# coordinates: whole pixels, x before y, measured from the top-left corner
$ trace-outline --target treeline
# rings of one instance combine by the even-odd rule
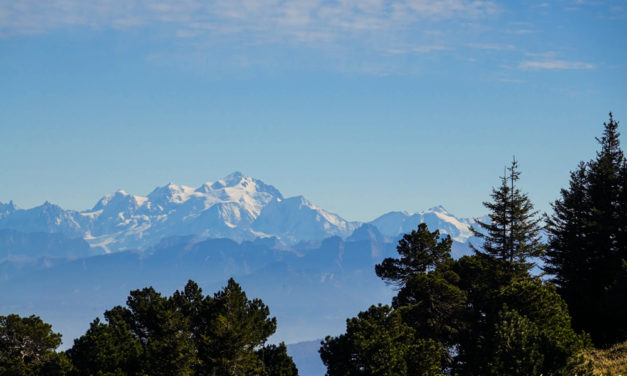
[[[104,313],[104,321],[94,320],[85,334],[74,341],[74,346],[65,352],[54,352],[61,342],[61,335],[53,332],[50,325],[34,316],[24,318],[16,315],[0,316],[0,375],[13,376],[31,375],[104,376],[184,376],[188,375],[219,376],[253,375],[274,376],[297,376],[298,372],[283,343],[276,345],[266,345],[266,339],[276,331],[276,318],[270,317],[268,307],[259,299],[249,300],[239,285],[232,278],[223,289],[212,296],[204,296],[196,282],[189,281],[183,291],[178,291],[166,298],[152,288],[131,291],[125,307],[117,306]]]
[[[474,254],[454,260],[450,256],[452,241],[450,236],[441,237],[438,231],[430,231],[424,223],[398,241],[398,258],[387,258],[374,269],[378,276],[398,288],[391,305],[377,305],[348,320],[345,333],[336,337],[327,337],[322,343],[320,354],[330,376],[367,375],[528,375],[584,375],[592,373],[592,364],[584,359],[583,352],[593,347],[604,348],[627,339],[627,162],[619,144],[618,123],[611,116],[605,124],[596,158],[580,165],[572,172],[569,187],[562,190],[560,198],[553,203],[553,213],[545,217],[548,243],[542,241],[541,219],[527,195],[518,188],[520,173],[515,159],[484,206],[489,210],[489,222],[478,221],[474,233],[483,243],[474,248]],[[538,260],[544,260],[544,278],[530,272]],[[625,374],[627,369],[614,369],[610,374]]]

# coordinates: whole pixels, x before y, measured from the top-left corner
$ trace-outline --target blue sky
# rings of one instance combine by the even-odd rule
[[[485,213],[482,203],[514,154],[522,169],[521,187],[542,211],[547,211],[579,161],[592,158],[596,149],[594,137],[599,135],[611,109],[619,121],[627,122],[627,3],[623,1],[535,1],[509,2],[458,0],[217,0],[207,1],[115,0],[86,2],[81,0],[0,0],[0,203],[12,200],[25,209],[48,200],[69,209],[88,209],[102,196],[119,188],[140,195],[169,182],[193,186],[217,179],[237,170],[276,186],[287,196],[302,194],[318,205],[351,220],[370,220],[389,210],[416,211],[441,204],[458,216],[477,216]]]

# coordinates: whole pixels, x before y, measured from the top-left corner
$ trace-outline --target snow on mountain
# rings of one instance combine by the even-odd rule
[[[302,196],[298,196],[285,199],[278,198],[270,202],[262,211],[254,224],[255,229],[263,233],[274,234],[284,241],[291,243],[303,241],[322,239],[332,236],[348,237],[360,224],[356,222],[349,222],[337,215],[326,211],[319,207],[312,204]]]
[[[369,223],[378,228],[381,233],[389,237],[396,237],[402,234],[411,232],[416,229],[419,223],[426,223],[429,229],[433,230],[439,229],[441,234],[446,235],[450,235],[453,240],[460,243],[465,243],[473,236],[469,226],[475,223],[475,219],[469,219],[465,218],[459,219],[452,215],[443,206],[438,206],[416,213],[395,211],[387,213],[377,218]]]
[[[46,201],[44,204],[27,210],[12,208],[6,211],[6,215],[0,218],[0,228],[12,229],[24,232],[34,232],[61,233],[70,237],[78,237],[83,236],[81,219],[78,212],[70,210],[65,210],[58,206],[50,203]]]
[[[131,195],[122,189],[103,197],[91,209],[80,212],[63,209],[47,202],[40,206],[26,210],[17,208],[12,202],[5,204],[0,203],[0,229],[4,228],[27,232],[61,233],[70,238],[81,237],[93,247],[101,247],[106,253],[129,249],[144,249],[158,243],[164,237],[194,235],[203,238],[228,238],[238,241],[274,237],[287,245],[320,240],[334,236],[346,239],[352,235],[351,240],[394,241],[401,235],[417,228],[418,223],[426,222],[430,229],[439,229],[441,233],[450,235],[456,242],[465,243],[472,235],[469,229],[474,220],[457,218],[440,206],[417,213],[399,212],[390,212],[366,224],[359,222],[350,222],[313,204],[301,196],[286,198],[274,187],[254,178],[236,172],[214,182],[207,182],[196,188],[170,183],[155,189],[146,196]]]
[[[239,241],[274,236],[286,243],[322,238],[335,235],[349,236],[354,227],[337,215],[329,213],[301,198],[285,199],[276,188],[261,181],[236,172],[219,180],[203,184],[197,188],[170,183],[155,189],[146,196],[133,195],[121,190],[103,197],[91,209],[82,212],[66,211],[57,206],[47,203],[40,207],[21,211],[8,204],[0,206],[0,228],[11,228],[23,231],[61,232],[69,236],[82,237],[92,245],[102,247],[107,253],[125,249],[144,248],[157,243],[164,237],[180,235],[195,235],[206,238],[229,238]]]
[[[275,188],[260,181],[236,172],[220,180],[203,184],[196,188],[171,183],[157,188],[145,197],[130,195],[122,190],[104,197],[89,211],[80,214],[91,219],[86,238],[93,245],[100,245],[111,251],[132,248],[144,248],[148,245],[155,244],[163,237],[177,235],[197,235],[210,238],[224,237],[239,240],[253,239],[261,235],[252,229],[252,225],[264,207],[273,199],[282,199],[281,193]]]

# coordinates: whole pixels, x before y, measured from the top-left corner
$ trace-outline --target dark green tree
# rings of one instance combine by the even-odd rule
[[[114,375],[118,376],[139,375],[141,370],[142,344],[140,340],[135,337],[129,328],[127,322],[123,317],[127,312],[121,306],[105,313],[106,324],[98,319],[94,320],[85,334],[75,340],[73,347],[66,352],[75,367],[75,374],[80,376],[99,375]]]
[[[569,374],[568,369],[572,366],[574,357],[582,350],[589,345],[587,336],[576,334],[572,327],[566,304],[557,292],[554,286],[543,282],[539,278],[535,277],[512,283],[500,292],[498,301],[502,306],[498,314],[491,346],[496,365],[490,372],[495,375],[509,374],[514,375],[535,374],[523,372],[525,370],[539,374]],[[517,373],[509,369],[514,363],[519,365]]]
[[[44,322],[37,316],[21,317],[14,314],[0,317],[0,375],[12,376],[43,375],[64,375],[69,370],[70,366],[63,354],[56,353],[55,349],[61,344],[61,334],[53,332],[51,325]]]
[[[539,220],[527,195],[522,193],[517,186],[520,175],[515,159],[501,180],[502,185],[491,193],[493,201],[484,203],[489,210],[490,221],[478,222],[482,232],[474,231],[483,241],[483,248],[474,250],[476,254],[455,260],[450,257],[451,237],[440,240],[438,231],[431,232],[424,223],[402,238],[397,248],[400,258],[388,258],[375,267],[376,274],[388,283],[396,286],[399,292],[392,300],[393,309],[386,306],[372,307],[355,318],[347,320],[347,332],[337,337],[327,337],[320,350],[328,375],[390,375],[453,374],[461,376],[484,375],[568,375],[582,363],[578,355],[588,344],[586,336],[577,334],[571,327],[571,320],[565,303],[552,285],[530,275],[533,259],[542,255],[545,247],[540,240]]]
[[[106,322],[94,321],[87,333],[75,341],[74,346],[67,352],[75,366],[77,375],[114,375],[119,376],[142,375],[260,375],[296,375],[288,371],[296,369],[284,346],[263,348],[265,341],[276,329],[276,319],[269,317],[269,310],[260,299],[249,300],[238,284],[231,278],[225,288],[212,296],[203,296],[202,291],[195,282],[189,281],[184,290],[175,292],[172,297],[164,297],[152,288],[131,291],[126,307],[115,307],[104,314]]]
[[[387,282],[396,286],[399,290],[397,296],[393,298],[392,305],[399,313],[405,322],[415,330],[418,338],[435,340],[442,345],[445,366],[450,363],[457,335],[464,324],[462,319],[466,306],[466,297],[464,292],[457,287],[460,278],[451,268],[454,262],[450,255],[452,243],[450,236],[440,239],[439,230],[431,232],[425,223],[420,223],[417,230],[403,236],[397,247],[400,258],[387,258],[380,264],[375,266],[376,274]]]
[[[540,239],[539,220],[527,195],[522,193],[516,186],[520,176],[515,159],[501,179],[501,186],[491,192],[492,201],[483,203],[490,210],[489,221],[477,223],[483,232],[473,231],[483,242],[482,249],[475,249],[475,255],[463,257],[451,267],[459,277],[458,288],[466,293],[466,310],[463,317],[466,325],[461,327],[458,335],[457,354],[452,368],[461,375],[490,374],[526,374],[539,369],[545,374],[557,374],[564,371],[574,355],[584,347],[584,340],[572,330],[566,305],[553,288],[530,276],[533,258],[541,255],[545,248]],[[505,364],[518,364],[523,373],[513,373]],[[516,345],[512,339],[520,340]]]
[[[208,373],[202,372],[198,373],[224,376],[249,375],[262,373],[263,363],[254,350],[264,345],[269,336],[276,331],[276,318],[269,318],[269,308],[259,299],[248,300],[246,294],[234,280],[230,279],[226,287],[221,291],[216,293],[212,299],[206,299],[201,313],[204,317],[202,324],[195,335],[197,341],[198,356],[204,370],[212,370]]]
[[[261,360],[263,365],[261,375],[264,376],[298,376],[298,371],[292,359],[287,352],[287,348],[283,342],[278,345],[267,345],[256,351],[257,355]]]
[[[468,292],[468,308],[465,326],[459,336],[458,353],[454,370],[461,375],[523,375],[536,374],[555,375],[568,374],[569,367],[576,363],[576,355],[588,345],[586,336],[576,334],[571,325],[571,320],[565,303],[553,285],[543,282],[537,277],[521,277],[505,285],[494,288],[491,277],[484,275],[491,272],[491,266],[482,259],[482,255],[462,257],[457,267],[461,278],[460,285],[464,291]]]
[[[514,159],[506,174],[501,177],[501,184],[498,189],[493,188],[491,196],[493,201],[482,203],[489,211],[489,222],[477,221],[480,230],[472,229],[474,235],[483,240],[483,244],[480,249],[475,248],[476,252],[490,256],[494,261],[495,268],[507,271],[506,277],[513,277],[517,274],[524,274],[533,267],[530,258],[542,256],[545,248],[540,239],[541,226],[533,205],[527,195],[521,192],[517,185],[520,175],[518,168],[518,162]]]
[[[378,305],[370,307],[367,311],[359,313],[358,317],[348,319],[346,333],[336,337],[327,337],[322,343],[320,354],[323,361],[327,368],[327,376],[342,376],[369,375],[373,376],[440,375],[442,351],[437,341],[417,338],[413,329],[404,323],[400,315],[389,306]]]
[[[417,230],[404,235],[396,247],[400,258],[387,258],[380,264],[375,266],[376,274],[387,282],[396,286],[399,291],[392,301],[392,305],[398,312],[406,323],[415,330],[417,338],[433,340],[440,344],[443,352],[443,367],[448,367],[452,360],[457,335],[464,324],[462,319],[466,306],[466,297],[464,292],[457,287],[460,278],[451,268],[454,262],[451,256],[452,241],[450,236],[440,239],[439,230],[430,231],[425,223],[420,223]]]
[[[494,329],[494,334],[491,339],[494,346],[494,351],[491,362],[485,365],[486,370],[484,374],[488,374],[497,376],[506,375],[538,375],[542,374],[542,364],[545,359],[540,347],[541,339],[541,333],[537,325],[526,317],[520,315],[516,310],[504,310],[499,313],[499,319]]]
[[[96,319],[86,334],[75,341],[74,345],[68,352],[80,375],[88,375],[100,373],[118,375],[192,375],[192,366],[195,361],[195,350],[193,344],[189,339],[188,318],[173,308],[172,300],[162,296],[152,288],[131,291],[126,307],[118,306],[104,313],[106,324]]]
[[[545,259],[545,271],[553,276],[553,281],[568,304],[575,329],[588,331],[596,345],[603,346],[627,339],[627,287],[625,281],[627,274],[625,263],[627,259],[627,161],[620,146],[618,124],[610,114],[609,122],[604,124],[603,136],[598,140],[600,148],[594,160],[580,164],[571,175],[569,187],[561,190],[561,197],[553,203],[553,213],[548,219],[549,245]]]
[[[142,363],[144,372],[151,375],[177,375],[184,376],[192,374],[192,366],[196,360],[196,355],[194,345],[190,340],[189,317],[185,316],[175,305],[173,299],[162,296],[151,287],[140,290],[131,291],[127,304],[131,319],[128,323],[133,334],[143,345]]]
[[[430,232],[426,224],[422,223],[418,225],[418,229],[404,235],[397,247],[399,258],[385,258],[382,263],[375,266],[376,275],[388,282],[397,286],[404,286],[412,275],[422,274],[435,269],[438,265],[451,259],[450,253],[452,244],[452,240],[449,235],[440,240],[440,235],[438,230]]]
[[[444,345],[446,349],[451,349],[457,343],[457,336],[465,324],[464,319],[466,311],[466,293],[458,287],[459,277],[455,272],[441,268],[426,274],[417,274],[410,277],[407,282],[393,299],[392,306],[399,311],[405,322],[415,329],[418,337],[435,339]]]

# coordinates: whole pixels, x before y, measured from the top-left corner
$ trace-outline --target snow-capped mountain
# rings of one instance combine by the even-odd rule
[[[347,237],[361,224],[357,222],[349,222],[337,215],[326,211],[314,205],[302,196],[298,196],[285,199],[277,198],[268,203],[261,212],[254,224],[256,230],[266,234],[274,234],[284,241],[291,243],[296,243],[300,241],[318,240],[333,236]]]
[[[408,233],[417,228],[418,223],[426,223],[430,230],[439,229],[440,233],[444,235],[450,235],[453,240],[460,243],[466,243],[473,235],[469,228],[477,221],[474,219],[462,218],[460,219],[452,215],[443,206],[438,206],[419,212],[415,213],[396,211],[390,212],[383,215],[370,222],[373,225],[384,235],[390,237],[397,237],[402,234]]]
[[[197,235],[210,238],[222,237],[243,240],[268,235],[255,232],[251,227],[263,208],[273,199],[281,199],[282,195],[277,189],[260,181],[237,172],[212,183],[206,183],[197,188],[176,185],[171,183],[157,188],[146,196],[131,195],[122,190],[104,197],[90,210],[81,212],[81,216],[89,218],[89,223],[86,229],[85,238],[93,245],[101,246],[110,251],[128,248],[142,248],[155,243],[165,237],[175,235]]]
[[[16,208],[12,203],[8,204],[4,215],[0,219],[0,228],[14,229],[24,232],[62,233],[70,237],[79,237],[83,235],[83,224],[78,212],[70,210],[65,210],[58,206],[47,202],[37,207],[25,210]]]
[[[197,188],[180,185],[170,184],[157,188],[145,197],[132,195],[122,191],[103,197],[91,210],[80,213],[82,216],[90,218],[86,239],[93,245],[98,245],[110,251],[128,248],[142,248],[156,243],[164,237],[176,235],[196,235],[209,238],[229,238],[241,241],[270,235],[254,230],[253,224],[265,206],[271,201],[284,198],[277,189],[260,181],[237,172],[215,182],[204,184]]]
[[[133,195],[121,190],[101,198],[92,209],[81,212],[63,209],[47,202],[40,206],[26,210],[17,208],[12,202],[5,204],[0,203],[0,229],[4,228],[27,232],[60,233],[70,238],[82,237],[94,248],[100,247],[106,253],[135,248],[145,249],[170,236],[194,235],[201,238],[228,238],[238,241],[275,237],[285,244],[291,245],[305,241],[316,241],[335,236],[347,238],[364,224],[360,222],[350,222],[313,204],[301,196],[286,198],[276,188],[261,181],[236,172],[222,179],[204,184],[196,188],[171,183],[157,188],[146,196]],[[363,227],[355,236],[359,237],[372,236],[393,241],[402,234],[415,229],[420,222],[426,222],[431,229],[440,229],[441,233],[450,235],[457,242],[464,243],[472,236],[469,227],[474,221],[469,219],[457,219],[440,206],[419,213],[393,212],[385,214],[369,223],[370,227]]]

